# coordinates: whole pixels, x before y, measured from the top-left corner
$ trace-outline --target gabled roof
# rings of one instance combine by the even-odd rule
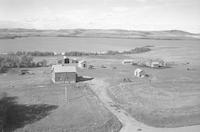
[[[143,72],[143,70],[139,68],[138,68],[134,71],[136,72],[140,72],[138,73]]]
[[[53,71],[56,72],[77,72],[76,69],[76,67],[74,66],[69,66],[63,65],[65,66],[61,65],[53,65],[52,68]]]

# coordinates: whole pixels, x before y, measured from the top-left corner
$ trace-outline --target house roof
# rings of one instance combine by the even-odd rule
[[[143,72],[144,72],[142,69],[138,68],[134,71],[136,72],[140,72],[138,73]]]
[[[52,68],[53,71],[56,72],[77,72],[76,69],[76,67],[74,66],[69,66],[63,65],[65,66],[61,65],[53,65]]]

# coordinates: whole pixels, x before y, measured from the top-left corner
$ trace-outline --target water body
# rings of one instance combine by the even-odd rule
[[[100,52],[110,50],[116,50],[120,51],[129,50],[137,47],[148,46],[152,46],[152,51],[141,54],[135,54],[131,55],[132,57],[159,58],[163,59],[167,61],[177,61],[182,63],[189,62],[196,65],[200,65],[200,40],[161,40],[139,39],[128,39],[106,38],[88,38],[68,37],[25,37],[27,38],[5,39],[0,39],[0,52],[7,52],[14,51],[12,52],[21,51],[53,51],[57,52],[74,51],[96,52]]]
[[[158,48],[168,48],[183,47],[196,49],[196,48],[200,49],[200,41],[198,40],[159,40],[137,39],[128,39],[106,38],[87,38],[59,37],[24,37],[26,38],[6,39],[0,39],[0,52],[19,51],[36,51],[34,50],[43,51],[53,51],[57,52],[70,51],[80,51],[95,52],[111,50],[129,50],[136,47],[140,47],[149,45],[154,46]]]

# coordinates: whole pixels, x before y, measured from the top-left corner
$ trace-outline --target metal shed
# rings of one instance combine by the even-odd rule
[[[165,67],[166,65],[164,61],[162,60],[156,60],[151,62],[151,67],[154,68]]]
[[[77,75],[76,67],[74,66],[58,65],[53,65],[52,68],[52,81],[55,83],[76,83]]]
[[[124,60],[123,59],[122,64],[126,65],[127,64],[132,65],[134,61],[131,59],[125,59],[127,60]]]
[[[81,69],[86,68],[87,68],[87,62],[84,60],[82,60],[78,62],[78,67],[83,68]]]
[[[137,77],[141,78],[145,77],[145,72],[141,69],[137,68],[134,72],[134,75]]]

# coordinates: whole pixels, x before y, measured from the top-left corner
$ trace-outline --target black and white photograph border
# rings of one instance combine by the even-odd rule
[[[5,132],[126,132],[200,132],[200,11],[200,0],[0,0],[0,131]]]

